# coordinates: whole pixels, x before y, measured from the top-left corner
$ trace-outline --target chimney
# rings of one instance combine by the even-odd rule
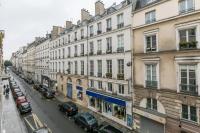
[[[103,2],[100,0],[99,0],[95,2],[95,15],[102,15],[103,14],[105,10]]]
[[[53,28],[51,32],[51,36],[53,40],[54,39],[63,32],[64,32],[64,28],[63,28],[59,26],[53,26]]]
[[[72,27],[72,22],[70,21],[66,21],[66,26],[65,24],[66,28],[67,29],[68,29]]]
[[[85,9],[81,9],[81,21],[88,20],[90,20],[92,16],[90,15],[89,11]]]

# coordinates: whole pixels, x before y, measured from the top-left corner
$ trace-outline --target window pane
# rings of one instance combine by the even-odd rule
[[[146,38],[146,44],[147,42],[146,46],[147,48],[151,48],[151,37],[149,36],[147,37]]]
[[[153,109],[156,110],[157,110],[157,100],[155,99],[153,99]]]
[[[156,49],[156,45],[157,41],[156,40],[156,35],[153,35],[152,38],[152,48]]]
[[[147,98],[147,108],[150,109],[151,109],[151,98]]]
[[[186,105],[182,105],[182,118],[188,119],[188,106]]]
[[[186,30],[180,30],[179,32],[180,42],[186,42],[187,40],[186,34]]]
[[[188,32],[189,37],[188,35],[189,39],[188,41],[190,42],[193,41],[196,41],[196,30],[194,29],[189,29]]]
[[[196,107],[190,106],[190,118],[191,120],[196,122],[197,120],[197,116]]]

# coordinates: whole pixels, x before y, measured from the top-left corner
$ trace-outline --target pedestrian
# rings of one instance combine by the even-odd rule
[[[6,87],[5,85],[3,86],[4,88],[3,94],[5,95]]]

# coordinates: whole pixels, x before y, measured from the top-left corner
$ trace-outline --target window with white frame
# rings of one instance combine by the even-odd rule
[[[93,42],[90,42],[90,55],[92,55],[94,51],[94,46]]]
[[[84,29],[81,29],[81,39],[85,38],[84,37]]]
[[[182,105],[182,119],[185,119],[193,122],[197,122],[198,118],[197,112],[197,108],[196,107],[183,104]]]
[[[74,56],[76,57],[78,52],[78,48],[76,44],[74,47]]]
[[[102,77],[102,60],[98,60],[97,62],[98,68],[98,75],[97,73],[98,77]]]
[[[119,59],[118,62],[118,74],[124,74],[124,59]]]
[[[179,76],[180,80],[180,92],[181,92],[197,95],[198,93],[197,81],[196,74],[196,65],[180,65],[180,78]]]
[[[91,36],[93,36],[94,32],[93,30],[93,26],[91,26],[89,27],[90,35]]]
[[[97,24],[97,30],[98,34],[101,33],[102,29],[102,23],[100,22],[98,23]]]
[[[197,34],[196,27],[194,27],[192,28],[182,29],[178,31],[179,33],[179,48],[182,49],[193,49],[197,48],[197,42],[198,44],[197,39]]]
[[[191,11],[195,10],[194,9],[194,0],[179,0],[179,12],[181,13],[185,13]]]
[[[81,44],[81,55],[84,55],[84,44]]]
[[[69,33],[68,38],[68,43],[70,43],[70,38],[71,38]]]
[[[122,12],[121,14],[117,15],[117,24],[119,25],[124,23],[123,14]]]
[[[149,88],[157,88],[158,81],[157,80],[157,72],[156,68],[157,64],[146,64],[146,87]]]
[[[120,94],[124,94],[124,85],[120,84],[118,86],[118,93]]]
[[[110,92],[112,92],[113,88],[112,83],[108,83],[107,85],[108,89],[106,89]]]
[[[72,48],[68,47],[68,57],[72,56],[71,55],[71,49]]]
[[[81,75],[84,75],[84,61],[81,61]]]
[[[106,38],[107,46],[106,53],[111,53],[112,51],[112,38],[110,37],[108,38]]]
[[[98,81],[98,89],[102,89],[103,88],[102,85],[102,81]]]
[[[111,18],[110,18],[106,20],[107,30],[108,31],[110,31],[112,27],[112,23],[111,25],[112,21],[111,23]]]
[[[147,109],[156,110],[157,110],[157,100],[152,98],[147,98],[147,102],[146,107]]]
[[[63,53],[63,58],[65,58],[65,48],[62,49]]]
[[[146,35],[145,38],[145,42],[146,44],[145,43],[146,47],[146,52],[153,52],[157,51],[157,35],[156,34],[152,34],[150,35]]]
[[[145,15],[145,23],[147,24],[152,23],[156,21],[156,11],[154,9],[153,11],[147,12]]]
[[[118,45],[117,52],[123,52],[124,50],[124,35],[122,34],[123,35],[118,35],[117,37]]]
[[[78,74],[78,65],[77,61],[74,62],[75,66],[75,75]]]
[[[102,40],[98,40],[97,42],[97,46],[98,48],[97,52],[101,52],[102,48]]]
[[[112,73],[112,60],[107,60],[107,73]]]
[[[90,80],[90,87],[93,88],[94,88],[94,80]]]
[[[74,35],[74,39],[76,42],[77,38],[77,32],[75,32]]]

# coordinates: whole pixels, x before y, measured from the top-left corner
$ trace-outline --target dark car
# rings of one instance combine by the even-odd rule
[[[78,112],[78,107],[76,106],[77,105],[72,102],[64,102],[66,103],[59,104],[58,107],[61,112],[66,113],[67,116],[72,116],[77,114]]]
[[[48,99],[50,99],[54,98],[54,94],[52,92],[48,91],[47,91],[43,93],[43,96]]]
[[[98,129],[98,123],[95,117],[91,114],[87,112],[85,113],[81,113],[75,116],[74,121],[76,124],[84,128],[85,131],[94,132],[97,127]]]
[[[21,96],[24,96],[24,93],[20,91],[19,91],[14,94],[16,95],[13,95],[14,99],[16,99]]]
[[[95,133],[123,133],[123,132],[116,128],[108,124],[104,124],[100,126],[98,130],[95,130]]]
[[[35,83],[33,86],[33,87],[35,90],[39,90],[41,86],[39,85],[41,84]]]
[[[18,107],[19,110],[21,114],[23,114],[30,113],[32,110],[31,106],[29,102],[22,102],[24,103],[20,103]]]

